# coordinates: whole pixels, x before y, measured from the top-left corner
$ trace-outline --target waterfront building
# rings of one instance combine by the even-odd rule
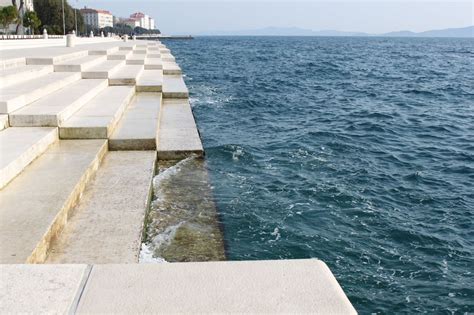
[[[132,23],[133,20],[135,25],[135,26],[139,26],[146,29],[150,30],[155,29],[155,23],[154,19],[147,15],[141,12],[137,12],[130,15],[130,22],[128,23]]]
[[[79,11],[81,12],[81,13],[84,18],[84,21],[86,25],[92,26],[99,29],[106,27],[113,27],[114,23],[114,18],[112,14],[108,11],[95,9],[85,7]]]

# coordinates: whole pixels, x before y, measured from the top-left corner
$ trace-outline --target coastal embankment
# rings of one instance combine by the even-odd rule
[[[225,262],[225,247],[204,157],[204,151],[189,100],[189,94],[181,69],[168,48],[159,41],[133,40],[114,38],[67,38],[48,40],[2,41],[0,72],[0,172],[0,235],[1,313],[76,313],[251,312],[282,313],[289,312],[356,313],[325,262],[317,260]],[[164,261],[188,263],[155,263]]]

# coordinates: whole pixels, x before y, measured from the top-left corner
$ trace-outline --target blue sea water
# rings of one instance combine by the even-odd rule
[[[224,233],[228,258],[232,260],[318,258],[326,262],[358,311],[363,314],[374,313],[473,313],[474,307],[474,39],[460,39],[250,37],[201,37],[191,41],[166,41],[183,69],[191,94],[193,108],[205,147],[207,161]]]

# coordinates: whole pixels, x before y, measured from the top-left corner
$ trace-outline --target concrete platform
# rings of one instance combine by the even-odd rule
[[[9,126],[9,119],[8,115],[4,114],[0,114],[0,131],[1,131],[8,128]]]
[[[147,58],[145,59],[144,66],[145,70],[162,70],[163,68],[163,63],[161,59],[162,58],[152,58],[147,55]]]
[[[71,210],[77,203],[86,185],[94,174],[107,150],[107,144],[105,140],[62,140],[52,145],[47,151],[31,164],[5,188],[0,191],[0,199],[2,203],[0,210],[0,263],[41,263],[45,260],[52,239],[59,234],[67,222]]]
[[[163,70],[144,70],[139,77],[136,84],[136,92],[162,92],[163,80]]]
[[[106,56],[99,56],[89,55],[83,57],[66,61],[61,62],[54,65],[54,72],[81,72],[87,68],[95,65],[106,60]]]
[[[164,75],[163,82],[163,98],[187,98],[189,97],[189,93],[188,88],[187,88],[182,76],[178,75]]]
[[[131,56],[132,52],[132,50],[120,50],[116,52],[107,56],[107,59],[110,60],[126,60],[127,58],[127,57]]]
[[[163,74],[166,75],[181,75],[182,73],[181,68],[174,62],[163,62]]]
[[[292,261],[219,262],[162,264],[158,265],[94,265],[78,306],[77,314],[101,313],[106,314],[120,313],[139,314],[147,313],[176,314],[305,314],[357,314],[327,266],[319,260],[296,260]]]
[[[84,106],[69,119],[61,125],[59,134],[61,139],[107,139],[111,134],[130,102],[135,93],[134,88],[127,86],[118,86],[116,87],[108,87]]]
[[[202,144],[190,105],[188,99],[164,99],[161,107],[159,120],[158,145],[157,149],[158,153],[158,158],[162,160],[175,160],[184,158],[192,154],[196,154],[202,156],[204,152]]]
[[[55,56],[33,57],[27,57],[26,60],[26,64],[29,65],[53,65],[61,62],[86,56],[89,52],[85,50],[80,50],[82,51],[76,51],[62,54]]]
[[[83,79],[108,79],[111,75],[113,73],[125,65],[125,60],[108,60],[100,63],[87,69],[83,70],[81,74]]]
[[[10,125],[18,127],[24,127],[59,126],[80,108],[108,86],[108,81],[104,79],[92,79],[90,80],[79,80],[62,89],[48,95],[10,114]]]
[[[126,64],[129,65],[143,65],[145,64],[146,54],[135,54],[135,53],[127,57]]]
[[[109,149],[114,151],[121,150],[157,150],[156,140],[158,128],[158,119],[162,98],[161,93],[138,93],[128,108],[109,140]]]
[[[143,265],[137,264],[107,265],[0,265],[0,272],[2,279],[0,283],[4,298],[0,300],[0,313],[59,313],[82,314],[217,314],[357,314],[326,264],[317,259],[298,260],[231,262],[185,263]]]
[[[116,85],[136,85],[138,79],[144,69],[144,65],[129,65],[127,64],[110,74],[109,79],[109,85],[113,86]]]
[[[138,263],[139,254],[144,223],[149,201],[151,197],[151,186],[156,160],[156,151],[121,151],[119,152],[109,152],[105,158],[93,181],[88,185],[78,206],[74,209],[74,213],[60,237],[54,242],[46,263],[77,263],[98,264],[121,263]]]
[[[2,295],[0,299],[0,313],[5,314],[69,314],[79,293],[83,288],[86,279],[90,272],[90,267],[86,265],[0,265],[0,291]]]
[[[9,128],[0,133],[0,189],[4,188],[10,181],[23,171],[23,169],[44,152],[48,149],[49,146],[58,140],[58,133],[56,128]]]
[[[19,84],[0,89],[0,114],[7,114],[12,112],[51,93],[56,91],[80,79],[80,74],[76,73],[50,73],[43,76],[32,79]]]
[[[53,72],[53,65],[31,65],[29,66],[25,65],[18,67],[6,69],[0,71],[0,85],[2,88],[30,80],[44,75]]]

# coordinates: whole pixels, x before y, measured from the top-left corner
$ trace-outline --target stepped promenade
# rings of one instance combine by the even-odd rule
[[[146,218],[153,192],[152,183],[158,161],[181,160],[190,156],[204,157],[204,151],[189,100],[189,94],[180,68],[169,49],[159,41],[134,40],[124,41],[118,38],[74,38],[75,44],[67,47],[65,39],[0,41],[0,313],[211,313],[292,313],[351,314],[355,311],[328,267],[319,260],[232,262],[207,262],[140,264],[139,259]]]

